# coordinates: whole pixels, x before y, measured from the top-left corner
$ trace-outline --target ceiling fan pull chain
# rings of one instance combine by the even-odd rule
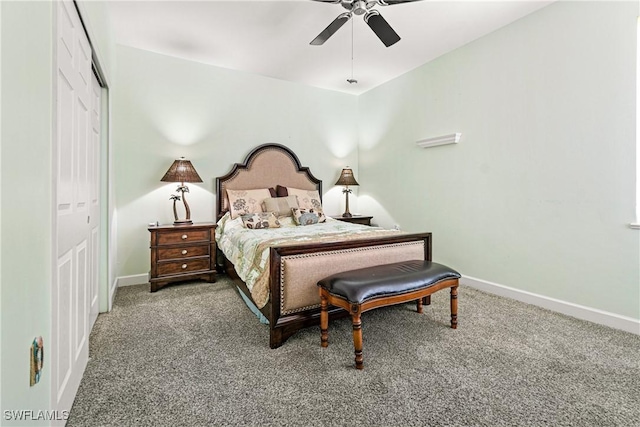
[[[355,79],[354,78],[353,73],[354,67],[354,24],[352,19],[351,30],[351,78],[346,81],[350,84],[356,84],[359,82]]]
[[[351,78],[353,80],[354,59],[354,20],[352,20],[351,31]]]

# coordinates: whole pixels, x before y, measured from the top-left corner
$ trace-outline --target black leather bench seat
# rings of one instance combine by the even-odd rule
[[[338,273],[318,281],[318,286],[322,287],[335,296],[338,296],[352,303],[362,303],[370,299],[382,296],[395,296],[432,286],[443,280],[460,279],[460,274],[447,266],[429,261],[415,260],[382,265]]]
[[[320,313],[321,347],[328,347],[328,325],[329,321],[328,308],[330,304],[348,310],[352,318],[355,364],[356,369],[363,369],[363,346],[361,316],[363,312],[380,307],[412,301],[416,302],[417,313],[422,313],[424,303],[429,305],[431,294],[443,289],[450,288],[451,328],[457,329],[457,296],[460,274],[456,271],[442,264],[419,260],[411,260],[341,272],[322,279],[318,283],[321,306]]]

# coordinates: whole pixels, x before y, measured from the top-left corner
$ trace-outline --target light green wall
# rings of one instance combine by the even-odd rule
[[[51,207],[52,188],[51,183],[52,105],[52,2],[0,2],[1,16],[1,93],[2,130],[0,191],[2,210],[0,225],[2,258],[0,267],[2,335],[0,344],[1,394],[0,410],[39,410],[49,408],[51,367],[47,365],[51,360],[46,351],[51,345],[50,340],[51,236],[52,232]],[[45,365],[41,381],[33,387],[29,387],[29,348],[35,336],[43,336],[45,345]],[[0,416],[4,423],[4,412]],[[6,425],[16,425],[14,421]]]
[[[325,209],[329,214],[338,214],[343,210],[341,189],[331,185],[337,178],[342,167],[349,165],[357,169],[357,97],[211,66],[127,47],[117,46],[117,90],[113,92],[113,125],[115,190],[117,215],[118,276],[145,274],[149,268],[149,237],[147,226],[149,222],[173,223],[173,216],[169,197],[175,190],[176,185],[159,182],[174,159],[184,156],[191,160],[204,182],[189,185],[188,199],[194,221],[210,221],[215,219],[215,177],[226,174],[234,163],[242,161],[254,146],[272,142],[286,145],[297,154],[302,164],[311,168],[316,177],[324,181]]]
[[[360,210],[375,215],[381,225],[399,224],[408,231],[428,230],[434,232],[434,259],[454,266],[465,275],[639,320],[640,316],[640,233],[626,226],[635,219],[635,153],[636,21],[639,3],[635,2],[558,2],[425,65],[359,97]],[[425,149],[415,146],[417,140],[462,131],[461,143]]]

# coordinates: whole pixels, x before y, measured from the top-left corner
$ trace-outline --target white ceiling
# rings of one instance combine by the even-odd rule
[[[146,0],[142,1],[109,1],[109,10],[117,43],[124,45],[222,67],[333,90],[356,94],[364,92],[510,23],[549,4],[553,0],[453,1],[436,1],[428,0],[376,8],[403,39],[387,49],[359,15],[352,18],[354,47],[353,76],[359,83],[351,85],[345,79],[352,77],[351,44],[352,23],[348,22],[322,46],[312,46],[308,43],[345,10],[340,5],[304,0],[272,1],[267,0],[247,1],[163,1]]]

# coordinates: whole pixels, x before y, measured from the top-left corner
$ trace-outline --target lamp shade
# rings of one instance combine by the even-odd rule
[[[202,180],[193,166],[189,160],[185,160],[183,156],[180,160],[175,160],[163,177],[160,181],[167,182],[202,182]]]
[[[343,169],[339,178],[335,185],[353,186],[353,185],[357,186],[359,185],[357,181],[355,180],[352,169],[351,169],[347,167]]]

